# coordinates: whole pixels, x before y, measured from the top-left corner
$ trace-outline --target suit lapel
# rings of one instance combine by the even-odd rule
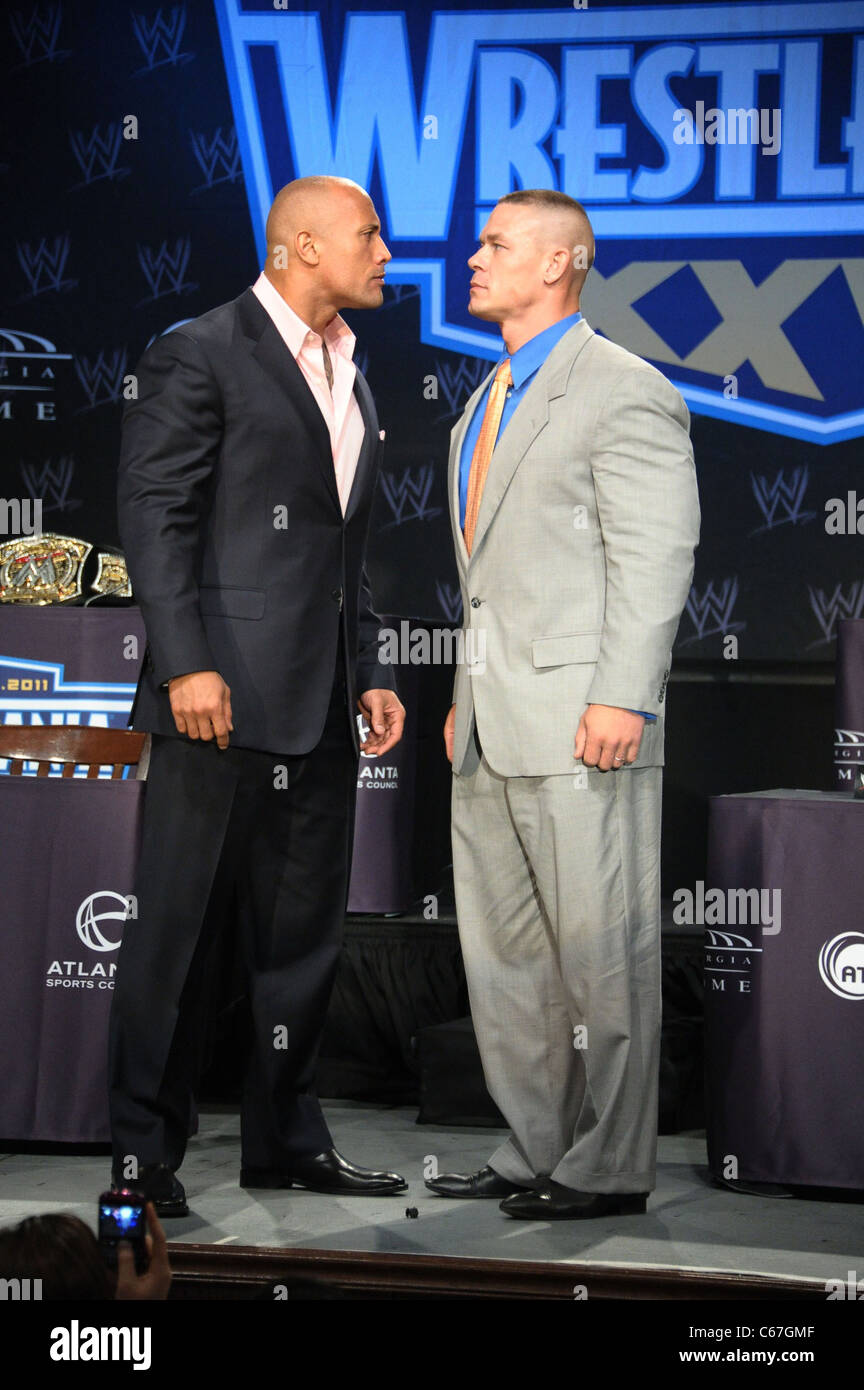
[[[238,309],[246,336],[254,341],[252,355],[278,387],[288,398],[301,417],[314,447],[312,453],[329,493],[341,512],[329,433],[323,416],[301,370],[270,317],[250,288],[238,300]]]
[[[346,521],[352,516],[373,472],[373,468],[379,442],[377,413],[371,393],[363,375],[356,368],[354,386],[354,392],[358,402],[365,427],[363,441],[346,507],[345,517]]]
[[[567,331],[552,350],[528,388],[493,451],[485,483],[473,539],[471,558],[475,556],[516,471],[534,440],[548,421],[550,401],[565,394],[569,375],[574,362],[594,333],[584,318]]]

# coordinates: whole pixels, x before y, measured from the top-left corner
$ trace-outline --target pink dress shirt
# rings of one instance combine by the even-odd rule
[[[330,356],[333,378],[332,395],[327,381],[322,350],[322,337],[308,327],[290,307],[263,272],[251,287],[300,367],[320,409],[329,433],[340,505],[344,516],[365,432],[362,416],[353,388],[356,370],[352,360],[356,338],[339,314],[327,325],[324,336]]]

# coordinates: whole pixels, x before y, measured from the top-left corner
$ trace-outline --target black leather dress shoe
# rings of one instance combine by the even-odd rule
[[[547,1178],[539,1181],[534,1188],[526,1192],[512,1194],[500,1203],[500,1210],[513,1217],[540,1220],[561,1219],[565,1220],[588,1219],[618,1214],[636,1214],[646,1212],[647,1193],[588,1193],[568,1188]]]
[[[190,1213],[183,1185],[168,1166],[163,1164],[147,1164],[140,1167],[138,1177],[133,1181],[112,1176],[112,1183],[116,1189],[128,1188],[134,1191],[142,1192],[147,1199],[153,1202],[157,1215],[161,1218],[183,1217]]]
[[[487,1165],[474,1174],[444,1174],[432,1179],[426,1180],[425,1185],[436,1194],[453,1198],[499,1198],[532,1190],[503,1177]]]
[[[407,1190],[408,1184],[400,1174],[389,1172],[368,1170],[352,1164],[334,1149],[312,1156],[293,1158],[289,1169],[281,1170],[246,1168],[241,1169],[240,1186],[246,1188],[270,1189],[289,1188],[296,1185],[311,1191],[344,1195],[374,1195],[398,1193]]]

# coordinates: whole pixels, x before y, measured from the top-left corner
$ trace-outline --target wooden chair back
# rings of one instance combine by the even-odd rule
[[[87,779],[98,779],[100,767],[110,764],[112,779],[122,779],[127,765],[136,767],[136,778],[143,779],[147,760],[142,759],[142,751],[148,736],[145,732],[70,725],[30,726],[0,725],[0,758],[11,759],[10,776],[22,776],[25,762],[37,762],[37,777],[49,777],[51,764],[62,764],[62,778],[73,778],[76,766],[87,765]]]

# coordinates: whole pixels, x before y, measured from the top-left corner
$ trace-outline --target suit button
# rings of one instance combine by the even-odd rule
[[[338,604],[341,610],[343,596],[341,588],[336,588],[330,592],[332,600]]]
[[[475,597],[471,599],[471,606],[476,609],[480,607],[482,602],[479,598]]]

